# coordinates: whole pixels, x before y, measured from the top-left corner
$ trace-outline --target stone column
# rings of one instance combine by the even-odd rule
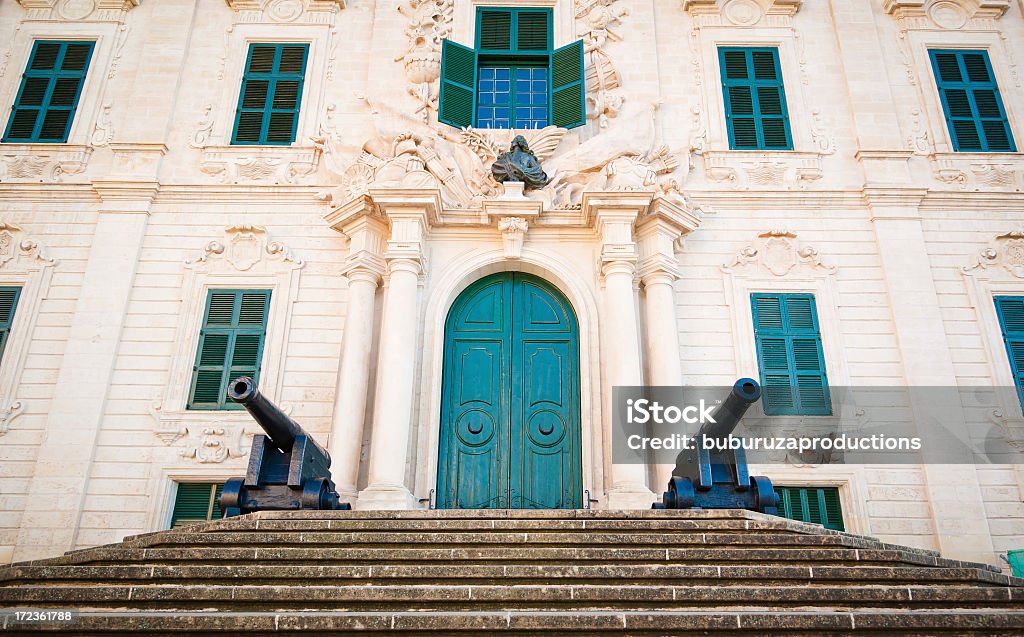
[[[410,440],[413,432],[414,401],[417,391],[417,366],[422,321],[419,312],[419,280],[424,271],[424,240],[432,219],[436,217],[441,205],[437,191],[371,191],[375,202],[391,222],[391,234],[384,257],[387,264],[387,278],[380,332],[381,336],[369,462],[368,488],[359,493],[359,509],[409,509],[418,505],[406,484]]]
[[[639,214],[647,208],[651,200],[650,193],[586,193],[583,204],[586,216],[593,215],[602,246],[600,258],[601,274],[604,280],[604,309],[601,327],[603,352],[602,359],[606,413],[606,439],[610,444],[613,439],[611,409],[613,388],[619,386],[635,386],[643,384],[639,326],[634,283],[638,258],[637,244],[633,241],[633,225]],[[646,473],[648,468],[642,464],[615,464],[612,457],[610,488],[607,493],[607,507],[611,509],[646,509],[656,500],[655,495],[647,486]]]
[[[343,344],[329,448],[332,460],[331,472],[339,492],[344,499],[354,504],[358,494],[357,484],[360,465],[360,455],[364,434],[364,423],[368,400],[372,342],[375,322],[375,298],[377,289],[387,266],[382,256],[384,239],[387,232],[387,222],[365,198],[360,198],[329,213],[325,219],[331,227],[349,237],[349,254],[342,269],[349,282]]]

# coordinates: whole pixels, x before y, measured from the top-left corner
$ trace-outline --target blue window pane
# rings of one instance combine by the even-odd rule
[[[510,68],[496,68],[495,71],[495,76],[497,79],[508,80],[510,77]]]
[[[490,66],[479,68],[477,98],[477,127],[482,128],[524,128],[531,129],[542,128],[547,125],[548,109],[548,72],[547,68]]]

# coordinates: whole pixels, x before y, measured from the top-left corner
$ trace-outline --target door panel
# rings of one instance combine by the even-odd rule
[[[566,299],[554,288],[539,278],[519,273],[505,273],[485,278],[469,287],[454,303],[446,325],[437,507],[442,508],[577,508],[581,505],[578,336],[576,320]]]

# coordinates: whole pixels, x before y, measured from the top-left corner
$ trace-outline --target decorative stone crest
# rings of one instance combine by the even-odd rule
[[[263,226],[253,225],[236,225],[225,227],[224,241],[214,240],[206,244],[201,255],[193,259],[185,261],[187,265],[194,265],[216,259],[222,259],[234,269],[243,272],[251,269],[265,259],[288,263],[294,268],[302,268],[305,262],[296,258],[290,249],[281,242],[273,241]]]
[[[1016,191],[1024,190],[1024,161],[1008,154],[998,158],[989,153],[934,153],[928,156],[933,175],[936,180],[962,190],[985,191],[985,190]]]
[[[498,229],[502,235],[503,239],[504,257],[512,259],[517,259],[521,258],[523,245],[528,228],[528,224],[527,220],[521,217],[507,217],[499,220],[498,225]]]
[[[781,16],[789,19],[798,12],[802,6],[804,0],[682,0],[682,9],[695,16],[720,16],[726,19],[728,23],[737,26],[752,26],[757,24],[766,16]]]
[[[323,22],[333,20],[333,15],[347,6],[345,0],[226,0],[227,5],[233,10],[240,14],[240,22],[271,22],[286,23],[298,21],[301,17],[307,22]]]
[[[723,271],[729,273],[748,268],[760,268],[777,277],[785,276],[797,268],[821,271],[828,274],[833,274],[837,267],[827,265],[822,262],[816,248],[798,243],[796,233],[778,229],[759,234],[734,257],[732,261],[722,267]]]
[[[429,111],[437,111],[438,90],[437,85],[441,71],[441,53],[442,41],[448,38],[451,31],[453,0],[407,0],[398,6],[398,10],[408,21],[406,32],[409,44],[405,52],[395,58],[395,62],[401,62],[408,80],[412,85],[408,92],[419,102],[415,111],[425,123],[429,117]]]
[[[1010,0],[885,0],[884,8],[887,13],[898,19],[926,17],[939,27],[945,29],[957,29],[963,27],[969,19],[997,19],[1003,17],[1010,5]]]
[[[793,151],[779,152],[751,151],[705,151],[703,155],[706,175],[713,181],[725,181],[735,188],[755,187],[760,188],[787,188],[793,186],[805,187],[810,183],[823,178],[823,171],[820,154]]]
[[[29,263],[33,263],[39,267],[46,267],[56,265],[56,260],[48,257],[44,248],[34,239],[26,235],[21,227],[17,225],[0,221],[0,269],[17,258],[23,260],[20,269],[24,269]]]
[[[971,275],[994,268],[1001,269],[1016,278],[1024,278],[1024,227],[1022,229],[1005,233],[995,237],[986,248],[982,249],[974,259],[971,265],[963,267],[962,271],[966,274]]]
[[[0,150],[0,163],[4,169],[0,173],[0,182],[37,182],[64,181],[69,177],[84,173],[93,150],[91,146],[65,144],[57,146],[50,144],[13,144]]]
[[[29,12],[29,19],[38,20],[56,20],[79,21],[85,20],[100,21],[112,21],[123,22],[126,13],[140,4],[140,0],[16,0],[19,4]]]
[[[245,184],[252,183],[296,184],[301,178],[314,173],[318,165],[319,153],[316,147],[305,146],[250,148],[242,146],[208,146],[203,149],[203,155],[200,165],[201,171],[223,183]],[[209,121],[208,126],[195,132],[192,137],[192,143],[204,142],[209,139],[209,130],[213,123]],[[206,123],[208,112],[201,124]]]
[[[229,427],[219,422],[215,422],[209,426],[202,427],[199,431],[194,442],[179,454],[181,458],[195,461],[201,464],[221,463],[231,458],[238,458],[247,455],[251,444],[252,434],[247,434],[242,426]]]

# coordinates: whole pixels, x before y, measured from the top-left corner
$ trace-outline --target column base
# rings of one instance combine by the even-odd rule
[[[650,509],[652,504],[657,501],[657,497],[652,491],[641,485],[625,485],[613,487],[607,494],[606,508],[610,509],[619,510],[642,509]]]
[[[370,486],[358,494],[358,500],[352,505],[355,510],[405,510],[421,508],[417,500],[404,485],[397,485],[379,484]]]

